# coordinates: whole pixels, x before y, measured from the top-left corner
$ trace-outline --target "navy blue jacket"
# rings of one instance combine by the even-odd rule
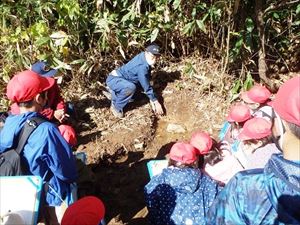
[[[43,122],[34,130],[28,139],[21,154],[22,160],[28,163],[31,174],[42,177],[43,178],[47,172],[47,180],[51,187],[46,194],[46,204],[52,206],[59,206],[61,203],[61,198],[63,199],[70,194],[70,184],[76,180],[77,174],[74,156],[68,144],[62,136],[56,126],[49,122]],[[18,135],[27,119],[38,116],[42,116],[37,113],[32,112],[10,116],[6,119],[5,124],[0,133],[0,153],[16,145]]]
[[[181,225],[185,224],[204,225],[207,212],[209,208],[216,196],[219,190],[218,184],[209,177],[203,174],[199,169],[185,168],[182,169],[173,167],[169,167],[164,169],[161,174],[153,177],[145,187],[145,196],[146,202],[149,212],[149,219],[153,225]]]
[[[156,100],[156,99],[152,86],[150,85],[151,67],[147,62],[145,56],[145,52],[143,52],[137,55],[127,63],[122,66],[116,70],[118,75],[135,84],[139,83],[142,87],[145,93],[149,98],[152,101]]]

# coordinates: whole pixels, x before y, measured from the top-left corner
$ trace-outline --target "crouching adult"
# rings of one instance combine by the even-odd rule
[[[124,117],[123,109],[129,102],[132,98],[136,90],[137,86],[141,86],[146,94],[150,100],[151,105],[153,110],[155,114],[159,115],[163,115],[164,113],[162,106],[155,95],[153,88],[150,84],[151,68],[155,63],[157,59],[160,54],[159,49],[160,51],[159,45],[153,44],[148,46],[145,51],[140,53],[137,55],[127,63],[117,69],[112,71],[107,78],[106,83],[110,90],[111,94],[111,110],[114,116],[118,118]]]
[[[68,144],[62,136],[55,124],[45,121],[36,128],[29,137],[20,155],[22,162],[27,170],[27,175],[34,175],[42,177],[45,183],[44,188],[45,192],[42,199],[43,205],[40,212],[44,215],[46,224],[59,224],[55,212],[55,208],[61,205],[63,200],[67,196],[71,194],[71,183],[75,181],[77,177],[75,162],[72,152]],[[49,78],[40,76],[33,71],[27,70],[16,74],[9,82],[7,86],[7,97],[14,102],[18,104],[20,111],[20,115],[12,115],[7,118],[4,126],[0,134],[0,153],[15,146],[22,128],[27,121],[34,117],[42,117],[38,112],[42,110],[47,101],[47,91],[54,84],[54,80]]]
[[[255,169],[241,172],[233,177],[216,199],[208,212],[207,221],[208,225],[223,224],[251,224],[255,225],[268,224],[300,224],[300,214],[299,212],[300,204],[300,125],[300,75],[285,82],[279,90],[274,100],[273,104],[274,112],[278,115],[275,119],[272,131],[274,140],[280,140],[278,145],[284,154],[273,154],[264,169]]]

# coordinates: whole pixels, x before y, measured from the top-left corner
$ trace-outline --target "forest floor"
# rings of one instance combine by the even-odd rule
[[[92,182],[87,182],[92,191],[86,191],[100,197],[106,204],[106,221],[108,225],[138,224],[142,225],[147,223],[143,189],[149,180],[146,164],[151,159],[164,159],[173,143],[177,141],[188,141],[193,131],[198,130],[207,131],[216,137],[228,108],[229,102],[229,93],[232,85],[230,76],[221,73],[220,64],[213,60],[204,60],[194,59],[188,62],[194,64],[195,71],[189,75],[184,74],[187,62],[174,63],[164,68],[152,72],[154,89],[165,109],[166,115],[159,117],[153,115],[147,96],[138,92],[134,99],[125,109],[125,117],[121,119],[116,119],[109,110],[110,102],[102,93],[102,84],[98,83],[85,90],[78,88],[71,88],[72,84],[68,86],[67,92],[71,92],[77,111],[78,120],[75,125],[78,135],[78,146],[74,149],[78,152],[85,152],[87,156],[87,165],[94,175]]]
[[[78,118],[75,128],[78,132],[78,146],[74,149],[78,152],[86,152],[88,168],[93,172],[92,180],[87,181],[87,193],[97,194],[106,204],[106,221],[108,225],[147,225],[147,211],[145,207],[143,189],[149,180],[146,164],[151,159],[164,159],[173,143],[177,141],[188,141],[193,131],[198,130],[207,131],[216,138],[226,115],[230,102],[230,90],[233,86],[232,77],[221,72],[220,63],[214,60],[189,59],[189,62],[185,61],[174,63],[162,69],[153,71],[153,87],[165,109],[165,116],[157,117],[152,113],[148,98],[143,94],[137,94],[133,103],[129,103],[125,110],[125,117],[121,119],[116,119],[109,110],[110,102],[101,92],[103,86],[100,82],[85,90],[71,88],[72,84],[68,86],[68,92],[72,92]],[[195,70],[188,75],[184,72],[188,63],[192,63]]]

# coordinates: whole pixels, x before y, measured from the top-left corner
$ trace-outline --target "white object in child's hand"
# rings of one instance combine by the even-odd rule
[[[150,160],[147,164],[148,172],[151,179],[152,177],[161,173],[163,169],[168,167],[168,160]]]
[[[63,77],[62,76],[58,76],[56,77],[55,77],[57,84],[61,84],[63,79]]]

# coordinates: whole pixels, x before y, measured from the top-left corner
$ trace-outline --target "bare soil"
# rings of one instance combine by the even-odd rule
[[[99,196],[105,203],[107,209],[106,218],[107,225],[142,224],[148,225],[146,214],[143,191],[145,185],[149,180],[146,164],[149,160],[165,158],[173,143],[177,141],[188,141],[193,131],[198,130],[204,130],[216,137],[228,108],[229,102],[229,91],[232,85],[230,76],[222,74],[219,63],[213,60],[194,59],[187,62],[177,63],[153,72],[154,80],[153,86],[165,109],[166,115],[161,117],[154,116],[145,94],[138,94],[133,102],[128,105],[125,110],[125,118],[121,119],[114,118],[109,109],[110,101],[105,98],[101,91],[103,85],[98,82],[87,90],[71,89],[79,118],[75,126],[79,134],[79,144],[76,149],[78,152],[82,151],[86,153],[88,158],[88,166],[95,175],[95,180],[87,184],[94,192],[86,192]],[[181,133],[168,132],[167,128],[169,124],[179,125],[185,130]],[[187,63],[191,63],[196,70],[192,73],[184,73]],[[80,93],[86,93],[83,97]]]
[[[65,97],[73,102],[77,111],[77,121],[73,124],[77,132],[79,144],[73,151],[85,152],[87,156],[87,169],[80,178],[81,182],[81,189],[80,196],[89,195],[95,195],[101,198],[106,206],[106,221],[108,225],[148,225],[147,216],[147,210],[145,206],[143,190],[149,179],[146,163],[152,159],[161,159],[165,158],[173,144],[177,141],[189,141],[192,132],[199,130],[207,131],[216,139],[227,112],[232,98],[230,90],[234,87],[234,78],[230,75],[222,73],[221,63],[212,59],[190,58],[180,62],[172,63],[165,67],[159,66],[160,68],[153,71],[153,86],[158,97],[165,109],[166,115],[158,118],[153,114],[148,99],[144,94],[137,92],[133,103],[129,103],[125,110],[125,119],[116,119],[109,110],[110,102],[102,93],[104,81],[91,82],[90,86],[84,88],[79,85],[80,81],[73,79],[64,90]],[[283,81],[295,76],[295,72],[287,74],[276,74],[271,77],[273,82],[278,88]],[[181,126],[181,133],[171,132],[167,129],[171,124]]]

